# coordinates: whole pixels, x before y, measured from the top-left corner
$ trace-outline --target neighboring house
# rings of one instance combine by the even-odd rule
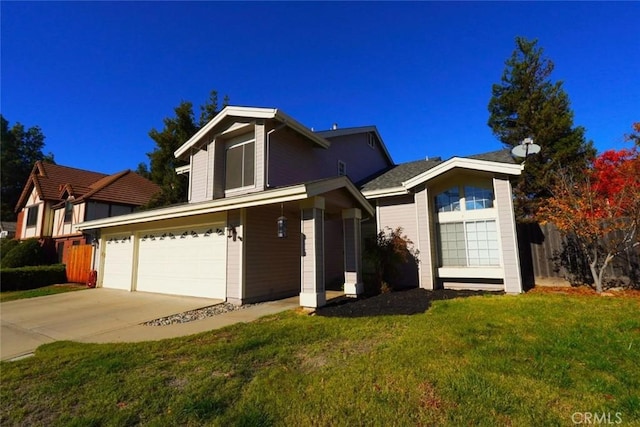
[[[147,203],[159,189],[154,183],[129,170],[110,175],[37,161],[34,166],[15,209],[18,213],[17,239],[37,238],[53,240],[60,262],[66,262],[65,253],[69,246],[87,243],[87,235],[74,229],[74,226],[85,221],[131,213],[136,208]]]
[[[1,221],[0,224],[0,238],[8,239],[12,239],[15,237],[16,231],[16,224],[15,222],[11,222]]]
[[[327,286],[340,286],[348,296],[362,293],[361,220],[374,218],[376,211],[365,195],[378,207],[389,201],[385,194],[363,192],[353,183],[382,182],[381,187],[387,185],[385,177],[405,166],[395,166],[375,126],[314,132],[277,109],[228,106],[176,151],[175,156],[190,162],[176,172],[189,175],[188,204],[84,222],[76,226],[77,231],[99,235],[100,256],[96,260],[99,287],[224,299],[237,304],[273,299],[299,294],[301,306],[318,307],[325,303]],[[397,182],[400,206],[415,194],[429,198],[423,189],[452,177],[459,181],[468,175],[496,186],[495,194],[500,198],[509,191],[507,175],[519,174],[519,166],[484,160],[452,159],[430,173],[424,169]],[[499,200],[497,213],[491,217],[499,227],[514,226],[513,218],[502,211],[511,208]],[[516,249],[515,241],[507,247],[508,236],[500,234],[502,252]],[[435,226],[424,203],[424,214],[418,218],[430,227]],[[421,287],[433,288],[436,281],[420,280]],[[428,259],[419,271],[434,271]],[[509,287],[510,293],[521,290]],[[498,280],[495,273],[489,279]]]

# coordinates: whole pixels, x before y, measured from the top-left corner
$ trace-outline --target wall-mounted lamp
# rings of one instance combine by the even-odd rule
[[[287,236],[287,218],[283,216],[280,216],[277,220],[277,234],[278,238],[286,238]]]
[[[233,238],[234,242],[236,240],[237,234],[236,227],[234,226],[229,226],[227,229],[227,237],[229,238]]]

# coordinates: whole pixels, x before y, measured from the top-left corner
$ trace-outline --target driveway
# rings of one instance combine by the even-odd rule
[[[32,353],[39,345],[60,340],[69,340],[91,342],[94,337],[103,336],[134,328],[142,322],[220,303],[223,300],[165,295],[97,288],[79,291],[2,303],[0,307],[0,360],[8,360]]]

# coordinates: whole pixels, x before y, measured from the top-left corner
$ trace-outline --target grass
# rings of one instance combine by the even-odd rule
[[[521,426],[572,425],[573,413],[609,414],[612,421],[619,415],[623,425],[640,425],[640,300],[632,298],[529,294],[517,296],[491,296],[435,301],[424,314],[346,318],[307,316],[292,311],[198,335],[171,340],[132,344],[85,344],[58,342],[39,347],[34,358],[1,364],[0,414],[3,425],[99,426],[152,425],[223,425],[252,426],[288,425],[375,426],[400,425],[510,425]]]
[[[88,289],[86,285],[74,284],[61,284],[57,285],[53,285],[30,290],[10,291],[4,291],[0,292],[0,302],[5,302],[27,298],[31,298],[68,292],[76,291],[84,289]]]

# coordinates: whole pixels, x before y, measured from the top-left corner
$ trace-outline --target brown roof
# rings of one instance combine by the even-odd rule
[[[73,196],[78,201],[88,199],[107,202],[138,206],[147,203],[153,194],[160,189],[155,184],[132,171],[128,170],[111,175],[38,161],[34,166],[15,209],[18,210],[23,208],[33,187],[34,186],[41,199],[54,203],[63,202],[68,196]]]

